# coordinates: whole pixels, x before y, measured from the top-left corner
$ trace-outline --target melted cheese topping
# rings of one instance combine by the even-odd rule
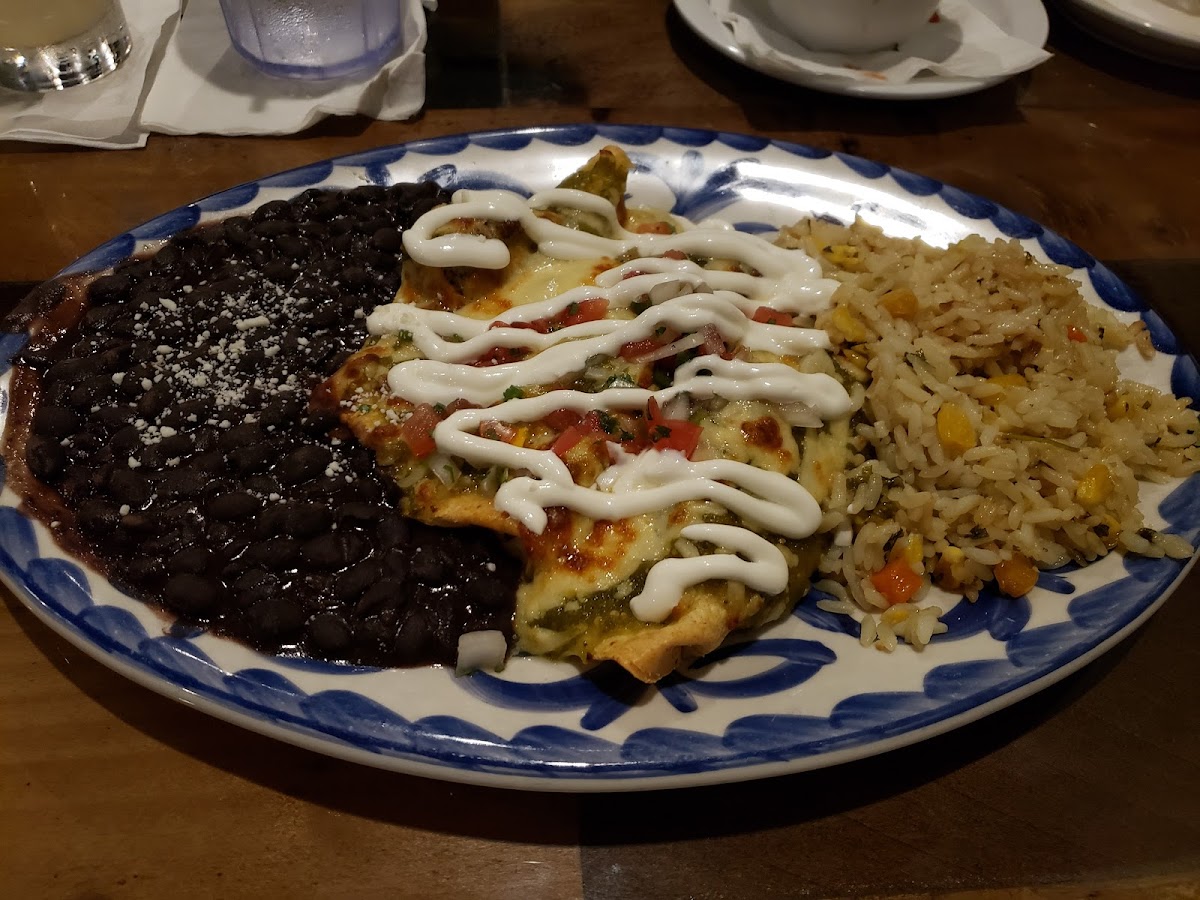
[[[459,218],[518,222],[543,255],[558,260],[591,260],[632,255],[636,258],[601,273],[592,285],[579,286],[484,319],[397,303],[379,307],[367,319],[372,335],[407,332],[422,358],[396,364],[388,373],[389,391],[410,403],[448,404],[461,398],[478,407],[457,411],[435,426],[433,436],[439,450],[479,467],[498,466],[529,473],[506,481],[496,493],[494,505],[539,535],[547,527],[547,508],[563,507],[596,520],[619,520],[697,500],[717,501],[751,527],[699,523],[684,528],[682,536],[734,552],[660,560],[649,571],[642,592],[629,602],[636,617],[649,623],[666,620],[687,587],[712,579],[736,580],[769,596],[785,590],[788,571],[782,552],[752,528],[801,539],[815,533],[821,518],[819,504],[796,479],[729,459],[690,460],[678,451],[651,449],[635,456],[610,443],[613,464],[589,488],[575,483],[566,464],[554,452],[509,444],[477,434],[484,421],[534,422],[557,410],[643,410],[652,398],[664,404],[681,395],[778,404],[787,423],[800,427],[847,414],[852,403],[844,388],[829,375],[801,373],[787,363],[755,362],[704,354],[676,368],[674,383],[665,389],[614,388],[593,393],[558,389],[533,398],[503,399],[513,385],[548,385],[586,368],[594,357],[617,357],[623,346],[670,330],[689,335],[714,327],[724,341],[784,358],[830,347],[827,335],[820,330],[753,321],[760,305],[788,314],[811,315],[827,306],[835,284],[819,277],[819,265],[799,251],[785,249],[722,224],[689,225],[677,234],[641,234],[623,230],[611,202],[586,192],[557,188],[526,199],[503,191],[458,192],[452,203],[426,213],[403,235],[405,249],[414,261],[428,266],[503,269],[512,259],[502,240],[472,234],[436,232]],[[553,317],[577,302],[605,299],[609,317],[544,333],[512,325]],[[604,237],[568,228],[534,214],[548,206],[571,207],[602,215],[615,237]],[[496,347],[532,349],[533,355],[521,361],[483,367],[468,365]],[[758,273],[706,270],[679,254],[735,260]],[[651,306],[631,318],[631,305],[648,300]]]

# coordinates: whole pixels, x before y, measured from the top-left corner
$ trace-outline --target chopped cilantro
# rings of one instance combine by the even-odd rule
[[[409,343],[413,341],[413,335],[411,331],[407,330],[401,330],[397,332],[397,339],[399,343]]]
[[[618,422],[616,418],[612,413],[605,411],[599,411],[599,423],[601,427],[606,433],[611,434],[615,433],[618,427]]]
[[[621,387],[635,387],[636,385],[627,373],[618,373],[608,378],[602,386],[602,389],[607,389]]]
[[[445,404],[438,403],[433,406],[436,413],[440,415],[444,413],[446,408]]]
[[[503,394],[503,400],[511,400],[523,398],[525,394],[522,388],[514,385],[506,389]]]
[[[671,434],[671,428],[664,425],[659,425],[654,428],[654,434],[653,436],[656,440],[669,438]]]

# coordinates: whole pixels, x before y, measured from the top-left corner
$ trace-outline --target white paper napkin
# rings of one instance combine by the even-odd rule
[[[397,0],[404,4],[403,40],[395,55],[377,71],[358,79],[314,82],[265,76],[234,51],[217,0],[191,0],[159,66],[142,112],[142,124],[149,130],[173,134],[265,135],[294,133],[327,116],[361,113],[378,119],[393,120],[414,116],[424,104],[426,23],[420,0]]]
[[[938,75],[974,78],[992,78],[1012,75],[1036,66],[1051,56],[1042,49],[1006,33],[966,0],[942,0],[937,18],[895,49],[860,55],[849,55],[810,51],[786,35],[769,11],[764,0],[708,0],[717,18],[731,28],[736,43],[745,53],[776,68],[803,73],[834,76],[875,84],[902,84],[927,71]]]
[[[181,0],[126,0],[123,4],[133,45],[132,53],[115,71],[92,83],[58,91],[39,93],[25,93],[0,89],[0,138],[40,142],[77,144],[92,147],[120,149],[142,147],[146,141],[146,132],[138,123],[139,108],[146,92],[148,70],[152,71],[175,27]]]

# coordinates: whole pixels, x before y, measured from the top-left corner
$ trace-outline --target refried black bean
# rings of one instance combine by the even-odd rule
[[[201,625],[269,652],[385,667],[454,662],[462,633],[495,629],[510,637],[518,564],[489,532],[428,527],[398,514],[394,485],[377,471],[372,453],[356,444],[328,411],[308,410],[309,392],[363,343],[366,312],[392,298],[399,285],[403,230],[421,213],[448,198],[433,184],[406,184],[389,187],[365,186],[346,192],[310,190],[290,201],[273,200],[253,212],[182,232],[148,258],[125,260],[88,285],[88,303],[79,323],[50,346],[31,346],[17,362],[38,374],[38,406],[32,417],[25,457],[32,475],[62,496],[74,519],[55,524],[63,542],[85,548],[117,586],[192,625]]]

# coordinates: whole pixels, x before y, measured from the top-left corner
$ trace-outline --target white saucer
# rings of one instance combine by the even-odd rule
[[[925,73],[904,84],[877,84],[791,70],[749,57],[734,41],[732,33],[714,14],[707,0],[674,0],[675,7],[687,25],[705,41],[728,58],[768,75],[796,84],[822,91],[846,95],[886,99],[932,99],[962,95],[984,89],[1002,81],[1008,76],[989,78],[954,77]],[[1048,17],[1040,0],[974,0],[972,4],[1008,34],[1039,47],[1044,45],[1049,33]],[[759,0],[764,18],[769,16],[765,2]]]
[[[1200,15],[1190,15],[1156,0],[1122,0],[1118,3],[1110,0],[1061,0],[1064,11],[1083,28],[1118,46],[1153,60],[1200,69]]]

